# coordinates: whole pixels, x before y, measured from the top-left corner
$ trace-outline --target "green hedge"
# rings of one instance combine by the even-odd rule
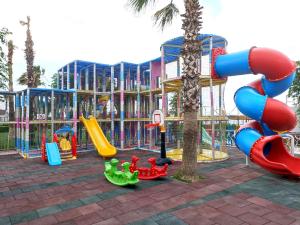
[[[9,129],[8,125],[2,125],[4,126],[0,126],[0,133],[6,132],[7,134],[9,130]]]

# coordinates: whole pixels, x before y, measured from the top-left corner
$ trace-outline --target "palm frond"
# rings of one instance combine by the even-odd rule
[[[45,69],[38,65],[35,66],[33,66],[33,78],[32,76],[33,82],[33,86],[31,86],[35,88],[46,84],[42,81],[42,79],[45,74]],[[20,85],[28,85],[28,77],[27,72],[24,72],[17,80]]]
[[[22,74],[18,79],[19,80],[17,80],[20,85],[27,85],[27,73],[26,72]]]
[[[130,6],[131,7],[137,12],[139,12],[143,9],[147,7],[150,3],[154,4],[156,0],[129,0],[128,3]]]
[[[159,24],[158,25],[162,30],[164,30],[165,26],[172,23],[173,19],[179,14],[179,10],[175,4],[171,1],[168,5],[163,8],[155,13],[154,16],[155,24]]]

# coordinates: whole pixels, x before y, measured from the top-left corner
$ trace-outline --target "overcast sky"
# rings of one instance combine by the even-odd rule
[[[181,17],[176,18],[173,24],[162,32],[154,26],[151,17],[158,7],[153,7],[138,15],[133,13],[126,4],[127,0],[114,0],[109,1],[93,0],[80,1],[76,0],[45,0],[41,1],[33,0],[1,0],[0,27],[6,27],[13,32],[13,39],[18,48],[15,53],[14,64],[14,76],[16,80],[26,69],[24,55],[25,28],[20,25],[19,20],[25,20],[27,15],[31,16],[32,24],[32,32],[35,54],[35,64],[40,65],[46,69],[46,81],[50,83],[50,77],[60,67],[70,61],[77,59],[112,64],[122,61],[138,63],[160,56],[159,47],[164,41],[182,35],[181,24]],[[211,33],[223,36],[229,41],[228,52],[232,52],[247,49],[253,46],[274,48],[285,53],[293,60],[299,59],[300,47],[300,33],[298,29],[298,18],[300,6],[300,0],[199,0],[204,7],[203,26],[202,33]],[[250,76],[230,78],[227,84],[225,98],[228,113],[234,109],[233,96],[236,89],[258,77],[249,75]],[[183,13],[183,0],[174,0]],[[23,88],[15,85],[16,91]],[[279,97],[285,101],[285,94]]]

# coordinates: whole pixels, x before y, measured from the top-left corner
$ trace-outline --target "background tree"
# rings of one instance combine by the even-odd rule
[[[31,88],[36,88],[42,85],[46,85],[45,84],[41,79],[43,75],[44,77],[45,71],[45,69],[38,65],[39,66],[33,66],[33,73],[31,77]],[[21,85],[27,85],[29,83],[28,80],[28,76],[27,72],[24,72],[18,79],[18,83]]]
[[[57,88],[58,87],[57,84],[57,79],[58,73],[54,73],[51,78],[51,88]]]
[[[33,88],[36,81],[35,82],[34,75],[34,65],[33,67],[34,61],[34,54],[33,47],[34,43],[33,42],[31,33],[30,28],[30,18],[31,17],[27,16],[27,21],[20,21],[21,25],[26,26],[27,26],[25,48],[24,53],[25,51],[25,57],[27,65],[27,85],[29,88]]]
[[[300,61],[296,61],[297,66],[296,75],[295,79],[294,79],[293,83],[289,89],[288,96],[289,97],[293,98],[294,102],[295,100],[297,111],[298,117],[300,117]]]
[[[183,180],[192,181],[199,179],[196,173],[197,157],[197,112],[199,108],[199,96],[200,92],[199,79],[199,70],[197,66],[197,61],[199,60],[200,42],[197,38],[202,25],[202,11],[203,7],[200,5],[198,0],[184,0],[185,13],[182,15],[183,19],[182,28],[184,31],[184,42],[181,54],[183,61],[183,73],[182,77],[183,83],[183,98],[184,120],[183,145],[183,156],[182,165],[177,175]],[[166,25],[171,23],[174,17],[178,15],[179,11],[176,5],[171,0],[169,4],[157,11],[154,15],[155,24],[158,24],[163,30]],[[158,1],[152,0],[129,0],[129,4],[135,11],[139,12],[151,3],[153,4]]]
[[[7,84],[8,80],[8,76],[7,59],[4,50],[6,48],[7,42],[7,37],[10,33],[11,34],[7,28],[2,28],[0,31],[0,89],[4,90],[8,90],[8,86]],[[3,102],[3,99],[2,100]]]

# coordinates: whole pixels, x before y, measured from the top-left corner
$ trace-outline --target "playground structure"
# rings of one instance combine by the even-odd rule
[[[69,160],[76,159],[77,157],[77,142],[75,134],[73,130],[70,126],[66,125],[53,133],[53,142],[56,143],[58,149],[60,154],[60,158],[64,161],[65,160]],[[46,144],[46,139],[45,128],[42,135],[42,141],[41,150],[42,160],[46,162],[47,160],[48,153],[46,150],[47,142]]]
[[[51,142],[54,137],[54,131],[68,125],[73,129],[76,140],[78,152],[94,150],[94,146],[103,157],[113,157],[116,153],[116,149],[122,150],[137,149],[160,151],[160,134],[158,128],[150,130],[145,126],[151,122],[151,117],[154,110],[162,110],[165,123],[165,143],[167,150],[167,156],[175,160],[181,160],[182,137],[183,123],[181,89],[182,83],[181,76],[182,72],[180,52],[183,44],[183,38],[179,37],[161,44],[161,57],[139,64],[123,62],[112,65],[76,60],[64,66],[59,70],[56,82],[58,86],[54,89],[36,88],[11,93],[5,91],[0,93],[6,101],[9,97],[14,97],[15,107],[15,118],[2,121],[2,125],[15,126],[15,147],[23,157],[41,157],[42,136],[45,135],[46,142]],[[226,54],[225,49],[228,41],[219,36],[201,34],[198,38],[201,42],[201,58],[199,66],[201,90],[200,107],[198,115],[198,161],[207,162],[217,160],[223,160],[228,158],[226,145],[233,145],[233,137],[237,132],[240,124],[233,126],[227,121],[245,121],[249,118],[261,120],[256,115],[239,108],[246,116],[230,116],[226,115],[224,104],[224,91],[227,76],[249,73],[251,67],[247,63],[246,53],[236,54]],[[287,88],[292,80],[291,76],[277,83],[263,78],[263,88],[256,83],[251,85],[259,91],[264,91],[264,87],[273,96],[278,94]],[[258,59],[259,69],[253,72],[267,72]],[[280,66],[271,70],[273,76],[282,71]],[[98,141],[93,136],[93,130],[101,130],[97,135]],[[272,59],[268,63],[267,68],[272,68]],[[273,143],[277,140],[282,140],[277,135]],[[243,127],[238,133],[238,138],[242,133]],[[300,146],[295,145],[296,152]],[[103,149],[111,149],[106,153]],[[238,144],[244,143],[244,138]],[[102,149],[101,144],[107,146]]]
[[[41,157],[41,139],[44,126],[47,142],[52,142],[54,131],[66,125],[72,126],[77,139],[77,153],[94,150],[92,139],[88,134],[88,130],[79,119],[81,115],[87,118],[91,116],[95,117],[108,141],[113,146],[120,150],[137,149],[160,151],[160,136],[158,128],[150,130],[145,127],[151,120],[152,112],[157,109],[162,110],[165,120],[166,149],[182,149],[183,129],[183,122],[181,89],[182,61],[180,54],[184,38],[178,37],[161,44],[161,57],[143,63],[137,64],[122,62],[112,65],[103,64],[78,60],[71,62],[59,69],[55,89],[37,88],[11,93],[15,99],[15,110],[16,120],[5,122],[16,126],[16,149],[25,157]],[[225,152],[224,160],[228,157],[226,147],[226,125],[228,118],[225,113],[224,100],[224,93],[226,80],[214,79],[210,76],[210,64],[211,48],[226,47],[227,41],[222,37],[214,35],[203,34],[198,37],[202,44],[199,66],[201,89],[200,109],[198,116],[199,133],[198,138],[199,153],[203,149],[207,149],[211,155],[203,155],[204,160],[214,160],[216,156],[215,152]]]
[[[247,155],[252,161],[270,172],[277,174],[295,176],[300,176],[300,159],[289,153],[289,149],[285,145],[283,139],[279,134],[292,130],[296,126],[297,122],[296,114],[285,104],[272,98],[282,93],[291,85],[295,77],[296,71],[296,64],[283,54],[275,50],[264,48],[258,48],[254,47],[249,50],[228,54],[222,49],[214,49],[212,61],[214,66],[212,76],[222,78],[229,76],[248,74],[265,74],[261,78],[237,90],[235,94],[234,101],[241,112],[254,120],[239,128],[235,136],[235,140],[237,147]]]

